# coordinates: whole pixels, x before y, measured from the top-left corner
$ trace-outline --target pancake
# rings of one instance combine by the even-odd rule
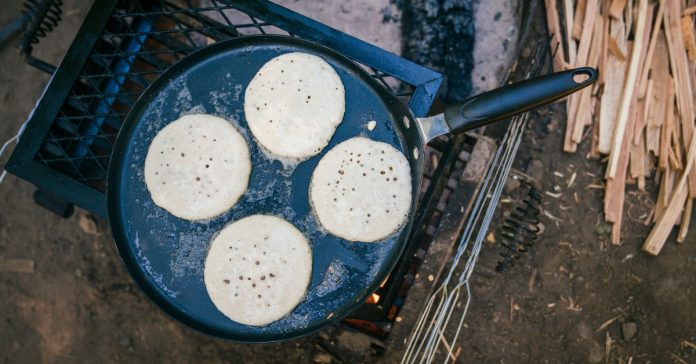
[[[310,185],[310,201],[316,215],[322,226],[332,234],[351,241],[372,242],[383,239],[395,232],[407,219],[411,204],[411,173],[409,163],[402,153],[390,145],[363,137],[355,137],[337,145],[322,158],[313,173]]]
[[[249,149],[243,136],[230,122],[220,117],[203,114],[192,114],[181,117],[163,128],[155,137],[149,147],[145,162],[144,172],[146,185],[155,204],[181,219],[194,220],[212,218],[230,209],[246,191],[251,170]]]
[[[332,66],[318,56],[295,52],[281,55],[272,59],[262,67],[251,81],[245,91],[244,108],[246,119],[250,129],[257,140],[265,149],[275,156],[283,158],[305,159],[319,153],[328,143],[343,118],[345,110],[345,91],[340,78]]]
[[[305,297],[310,280],[312,267],[312,254],[307,240],[300,231],[287,221],[278,217],[263,215],[253,215],[232,223],[223,229],[213,240],[205,262],[204,279],[209,296],[217,308],[226,316],[236,322],[253,326],[264,326],[282,318],[292,311]]]

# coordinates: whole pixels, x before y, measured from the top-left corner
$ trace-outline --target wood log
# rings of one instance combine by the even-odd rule
[[[625,6],[626,6],[627,0],[614,0],[611,2],[611,6],[609,9],[609,15],[616,19],[622,18]]]
[[[647,117],[650,111],[651,102],[652,98],[652,86],[653,82],[651,78],[648,83],[649,84],[647,92],[644,99],[642,99],[642,111],[637,121],[637,125],[635,129],[633,143],[637,145],[640,141],[640,139],[646,139],[643,136],[647,126]]]
[[[595,123],[591,127],[591,146],[588,158],[593,159],[599,159],[600,155],[598,147],[599,141],[599,123]],[[601,107],[601,101],[593,97],[593,99],[597,100],[594,113],[595,115],[599,115],[599,110]]]
[[[680,1],[669,1],[666,6],[664,15],[665,31],[671,68],[672,68],[675,81],[677,108],[679,111],[682,136],[685,144],[690,146],[694,129],[694,95],[691,80],[691,71],[687,59],[686,50],[683,46],[684,42],[684,38],[682,32],[680,18],[681,8]],[[688,169],[689,196],[696,197],[696,169]]]
[[[673,170],[668,169],[665,174],[665,191],[663,201],[661,201],[662,207],[666,210],[669,204],[670,199],[673,195],[675,188],[675,180],[678,180],[683,174]]]
[[[688,185],[687,187],[688,174],[684,173],[679,179],[676,190],[663,214],[658,219],[656,224],[651,231],[642,248],[646,252],[653,255],[659,254],[669,234],[677,220],[688,196]],[[692,138],[691,142],[689,145],[685,171],[690,171],[693,167],[696,160],[696,138]]]
[[[621,224],[623,217],[623,208],[625,197],[626,179],[628,171],[630,146],[633,134],[634,123],[627,124],[627,133],[623,134],[625,148],[621,149],[618,160],[617,173],[615,178],[607,179],[606,184],[604,205],[605,213],[605,220],[613,223],[612,230],[612,244],[616,245],[620,245],[620,236]]]
[[[678,127],[673,127],[671,130],[671,142],[672,144],[671,149],[673,152],[674,158],[674,162],[670,164],[674,170],[682,170],[683,166],[682,160],[683,148],[683,138],[681,134],[681,129]],[[676,114],[673,118],[673,120],[677,120]]]
[[[580,40],[583,31],[583,27],[584,19],[586,15],[586,8],[587,0],[577,0],[574,13],[575,16],[571,35],[575,40]]]
[[[677,186],[676,191],[670,200],[668,205],[664,210],[651,231],[643,245],[642,250],[651,255],[658,255],[663,247],[669,234],[677,221],[688,196],[688,188],[687,183],[688,175],[684,174],[681,178]]]
[[[664,13],[665,0],[660,0],[657,13],[651,34],[650,42],[645,60],[644,66],[641,72],[641,77],[639,94],[642,99],[646,93],[648,75],[649,75],[657,43],[658,38],[662,32],[660,32]]]
[[[609,153],[611,149],[611,143],[620,100],[624,91],[624,86],[627,64],[611,53],[607,55],[607,63],[601,67],[605,76],[605,81],[601,104],[599,119],[599,141],[598,148],[600,153],[605,154]],[[627,49],[629,43],[625,39],[625,30],[623,22],[621,19],[612,21],[608,43],[615,40],[619,48]]]
[[[647,118],[647,126],[654,127],[662,125],[665,116],[667,103],[667,97],[669,93],[668,86],[668,82],[672,82],[669,73],[669,59],[666,40],[664,36],[658,36],[656,43],[656,51],[650,72],[653,83],[652,99],[651,104]]]
[[[659,157],[660,149],[660,142],[661,128],[660,126],[654,127],[646,126],[646,147],[647,151],[652,152],[654,155]]]
[[[607,62],[608,47],[609,35],[609,28],[611,23],[608,12],[609,12],[609,1],[602,1],[601,15],[603,19],[603,30],[602,39],[603,43],[601,48],[601,52],[599,64],[601,68],[598,81],[596,83],[598,87],[603,87],[605,81],[604,68]]]
[[[693,22],[689,16],[682,16],[681,21],[681,27],[684,38],[684,42],[688,57],[689,61],[696,61],[696,36],[694,32],[694,26]]]
[[[682,216],[680,227],[676,241],[679,243],[683,243],[688,233],[689,226],[691,218],[692,211],[693,205],[693,199],[687,197],[687,200]]]
[[[674,126],[674,108],[675,88],[674,83],[670,76],[667,83],[667,91],[666,106],[663,118],[663,123],[660,136],[660,146],[658,163],[658,167],[663,170],[668,169],[669,157],[669,151],[672,133],[672,129]]]
[[[695,13],[696,13],[696,6],[692,6],[686,9],[682,12],[682,16],[689,16]]]
[[[651,37],[651,31],[653,24],[653,17],[655,9],[654,5],[649,4],[646,12],[645,21],[645,25],[642,34],[636,34],[635,37],[642,36],[642,45],[640,51],[641,57],[639,58],[638,75],[638,83],[635,85],[639,86],[643,75],[642,74],[646,61],[649,50],[649,46]],[[636,99],[640,99],[644,98],[644,94],[641,96],[640,92],[636,92],[635,94]]]
[[[617,174],[620,151],[624,148],[624,135],[626,132],[629,114],[629,108],[633,99],[636,85],[638,69],[642,55],[642,51],[644,40],[642,36],[637,36],[634,42],[625,83],[624,88],[625,90],[622,97],[613,137],[614,141],[611,149],[607,171],[607,178],[615,178]],[[643,35],[646,23],[648,6],[647,0],[639,0],[638,19],[636,29],[636,34]]]
[[[626,179],[628,171],[630,148],[634,133],[635,122],[636,118],[629,118],[625,129],[625,133],[620,134],[622,140],[623,148],[617,150],[617,170],[614,178],[607,178],[604,200],[605,221],[614,223],[612,234],[612,244],[620,244],[620,234],[621,222],[623,215],[623,207],[625,196]]]
[[[630,148],[630,159],[629,163],[630,169],[629,168],[631,177],[636,178],[645,177],[645,147],[644,140],[645,139],[641,138],[638,144],[631,143]]]
[[[613,36],[610,36],[608,40],[608,48],[609,52],[617,58],[622,61],[626,61],[626,55],[625,50],[621,49],[626,47],[621,47]],[[621,22],[621,27],[624,28],[625,24]],[[625,33],[625,28],[624,31]]]
[[[628,0],[624,9],[624,15],[623,13],[625,23],[626,25],[626,32],[627,34],[636,33],[634,27],[635,25],[633,20],[634,12],[633,0],[629,1]]]
[[[611,243],[616,246],[621,245],[621,231],[622,221],[618,221],[618,222],[612,224]]]
[[[666,204],[667,199],[665,197],[667,188],[668,180],[668,176],[672,171],[666,170],[661,173],[656,173],[656,183],[659,187],[658,191],[658,195],[655,204],[655,212],[653,216],[653,222],[655,224],[664,211]]]
[[[572,29],[574,21],[573,7],[572,0],[564,0],[563,4],[564,4],[563,8],[564,10],[565,22],[566,45],[568,48],[568,63],[572,65],[576,64],[576,54],[577,50],[575,42],[572,38]]]
[[[562,34],[555,0],[545,0],[547,27],[549,33],[552,39],[551,50],[553,52],[553,69],[555,73],[564,70],[564,63],[565,65],[564,55],[565,55],[562,38]]]
[[[563,150],[572,153],[576,151],[576,145],[582,137],[582,130],[585,123],[584,119],[578,122],[578,114],[584,115],[589,107],[590,95],[592,91],[592,87],[586,87],[586,88],[570,97],[565,139],[563,145]],[[578,49],[577,60],[575,67],[586,66],[592,67],[590,60],[590,47],[594,38],[595,26],[598,10],[597,0],[587,0],[585,11],[584,22],[582,26],[583,31],[580,40],[580,45]],[[585,98],[584,102],[581,106],[581,98]],[[579,134],[579,136],[573,137]]]

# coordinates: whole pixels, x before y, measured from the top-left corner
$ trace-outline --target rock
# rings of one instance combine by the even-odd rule
[[[340,346],[349,350],[354,353],[366,353],[369,351],[371,344],[371,339],[364,334],[357,332],[347,331],[343,331],[338,335],[337,340]]]
[[[605,223],[600,223],[595,227],[594,232],[598,235],[606,235],[612,232],[612,228],[609,224]]]
[[[318,353],[313,356],[313,361],[314,363],[323,364],[329,364],[332,362],[332,358],[329,353],[322,352]]]
[[[507,179],[504,189],[505,194],[510,194],[518,188],[519,188],[520,184],[519,179],[518,181],[517,179],[512,177]]]
[[[78,224],[82,231],[89,235],[93,235],[97,236],[101,234],[100,233],[96,221],[92,217],[85,213],[81,213],[79,217]]]
[[[541,183],[543,178],[544,172],[544,166],[542,161],[537,159],[532,159],[528,164],[525,172],[537,182]]]
[[[579,337],[583,339],[590,340],[592,337],[592,330],[588,324],[584,322],[580,322],[577,326],[577,330]]]
[[[622,336],[625,341],[628,341],[632,339],[637,333],[637,324],[634,322],[626,322],[621,325]]]
[[[601,345],[596,342],[597,341],[592,341],[592,344],[590,348],[588,357],[588,361],[592,363],[598,363],[603,361],[604,355],[604,350]]]

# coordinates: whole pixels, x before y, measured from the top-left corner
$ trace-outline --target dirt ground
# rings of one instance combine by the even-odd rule
[[[558,220],[542,217],[545,230],[532,250],[503,276],[493,272],[500,247],[491,244],[483,250],[473,281],[474,296],[461,340],[460,363],[629,363],[677,363],[696,363],[696,328],[696,231],[680,246],[671,238],[659,257],[649,257],[639,251],[648,229],[640,220],[650,209],[654,186],[648,183],[648,192],[640,192],[634,187],[628,188],[621,246],[611,246],[602,214],[603,190],[586,188],[591,184],[602,184],[603,164],[585,158],[588,146],[584,143],[574,156],[561,153],[563,104],[555,104],[533,113],[532,121],[514,168],[525,172],[529,165],[542,166],[541,173],[543,191],[560,192],[558,200],[545,194],[543,207]],[[313,336],[290,342],[262,345],[244,345],[211,338],[178,324],[150,302],[131,280],[117,255],[107,224],[81,211],[64,220],[32,203],[33,185],[9,175],[0,187],[0,259],[31,259],[34,263],[32,274],[0,270],[0,363],[154,362],[259,363],[312,363],[320,353]],[[10,45],[0,49],[0,99],[3,121],[0,125],[0,141],[12,136],[29,113],[49,77],[24,64]],[[38,55],[57,64],[86,10],[85,6],[65,8],[69,15],[48,41],[53,47],[40,47]],[[5,24],[18,8],[18,1],[0,14],[0,24]],[[386,363],[399,362],[400,352],[391,350],[380,361]],[[502,205],[509,210],[519,198],[519,190],[510,192],[513,203]],[[577,178],[569,188],[567,183],[574,172]]]

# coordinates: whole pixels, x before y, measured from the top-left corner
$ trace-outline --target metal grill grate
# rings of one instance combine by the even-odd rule
[[[118,130],[135,102],[148,85],[173,63],[200,48],[217,41],[253,34],[285,34],[317,41],[340,51],[357,62],[390,91],[408,103],[416,115],[423,116],[429,108],[442,80],[441,75],[267,1],[230,1],[214,0],[200,4],[189,0],[116,1],[112,0],[97,0],[69,51],[31,117],[30,126],[20,142],[7,166],[8,170],[32,182],[40,188],[105,217],[106,177],[111,153]],[[71,83],[59,82],[71,78]]]

